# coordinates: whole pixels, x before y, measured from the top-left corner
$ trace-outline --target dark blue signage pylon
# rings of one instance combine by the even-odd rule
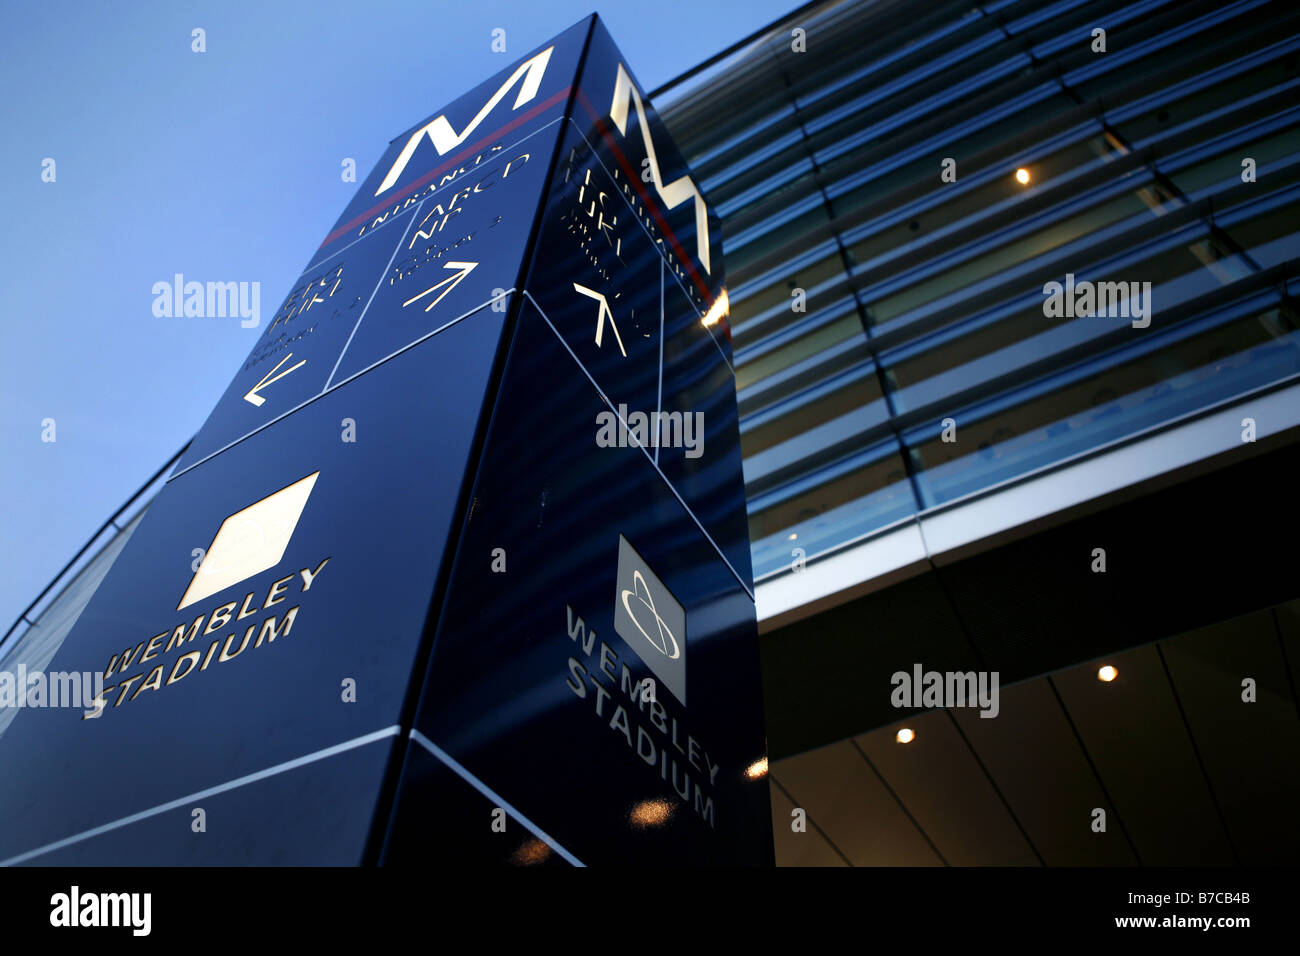
[[[756,628],[718,221],[601,23],[591,16],[395,140],[315,254],[46,670],[100,675],[104,687],[89,707],[26,707],[0,734],[0,862],[39,864],[335,864],[425,862],[771,864],[772,849]]]

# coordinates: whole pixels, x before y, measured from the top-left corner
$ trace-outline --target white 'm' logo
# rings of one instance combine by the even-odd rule
[[[682,176],[667,185],[663,182],[654,145],[641,98],[621,62],[618,68],[610,116],[621,134],[626,135],[629,102],[635,106],[652,178],[656,191],[669,209],[673,209],[689,198],[694,198],[697,255],[706,273],[710,272],[710,252],[706,204],[690,176]]]
[[[445,115],[440,115],[412,134],[375,194],[377,196],[392,187],[399,179],[423,138],[426,134],[439,154],[443,155],[461,144],[487,117],[522,76],[523,82],[512,108],[516,110],[536,96],[540,83],[554,47],[552,46],[520,64],[460,133],[456,133]]]

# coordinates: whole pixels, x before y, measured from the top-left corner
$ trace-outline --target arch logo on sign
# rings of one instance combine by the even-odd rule
[[[647,665],[659,680],[682,704],[686,706],[686,611],[624,536],[620,535],[615,604],[614,629]]]

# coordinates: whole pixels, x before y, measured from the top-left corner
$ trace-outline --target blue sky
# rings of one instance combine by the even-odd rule
[[[799,5],[796,0],[614,1],[594,8],[590,0],[444,2],[269,2],[5,4],[0,13],[3,148],[0,152],[0,204],[9,220],[0,237],[0,502],[0,627],[6,627],[106,518],[199,428],[297,276],[357,187],[339,177],[343,158],[354,158],[363,179],[390,139],[592,11],[600,13],[643,86],[652,89]],[[243,329],[238,318],[155,318],[152,287],[177,273],[196,280],[261,282],[261,327]],[[191,30],[206,30],[206,53],[191,52]],[[491,52],[491,32],[506,30],[507,53]],[[42,160],[55,159],[56,182],[42,182]],[[42,442],[42,420],[54,419],[56,441]]]

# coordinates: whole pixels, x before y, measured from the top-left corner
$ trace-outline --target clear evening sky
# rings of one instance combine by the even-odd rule
[[[799,5],[797,0],[544,0],[474,0],[470,2],[237,2],[8,3],[1,8],[0,203],[8,222],[0,235],[0,502],[0,628],[6,627],[106,518],[199,428],[315,249],[358,186],[341,180],[341,162],[351,156],[362,180],[390,139],[592,11],[600,13],[643,87],[652,89]],[[179,273],[191,281],[261,282],[261,325],[243,329],[238,318],[156,318],[153,285]],[[493,29],[506,30],[506,53],[491,51]],[[191,52],[194,28],[206,31],[206,53]],[[42,182],[43,159],[54,159],[55,182]],[[55,442],[42,442],[44,419],[55,420]]]

